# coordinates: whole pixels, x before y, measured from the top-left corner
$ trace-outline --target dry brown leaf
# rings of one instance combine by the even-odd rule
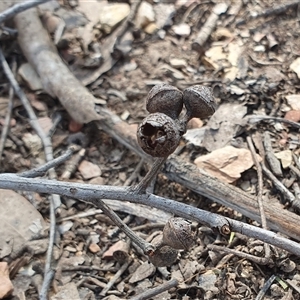
[[[81,299],[78,292],[76,284],[73,282],[71,282],[62,286],[61,285],[59,292],[55,295],[51,297],[51,300],[71,300],[69,299],[75,300],[79,300]]]
[[[290,69],[296,73],[299,79],[300,77],[300,57],[299,57],[293,61],[290,65]]]
[[[128,249],[128,245],[125,241],[121,240],[119,240],[119,241],[112,245],[102,256],[103,259],[112,259],[113,257],[114,252],[119,251],[124,251],[124,249]]]
[[[252,167],[253,161],[251,152],[247,149],[243,149],[237,148],[230,146],[225,147],[214,151],[209,154],[201,156],[195,159],[194,163],[200,168],[204,170],[211,175],[225,182],[230,183],[234,182],[241,177],[241,173],[248,169]]]

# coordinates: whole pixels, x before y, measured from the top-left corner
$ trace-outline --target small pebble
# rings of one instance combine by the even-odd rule
[[[94,254],[100,251],[100,248],[98,244],[92,243],[89,245],[89,248],[90,252],[94,253]]]

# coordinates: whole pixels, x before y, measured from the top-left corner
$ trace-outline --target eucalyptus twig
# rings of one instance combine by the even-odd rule
[[[4,173],[0,175],[0,188],[18,190],[34,191],[38,193],[53,193],[87,202],[94,203],[99,199],[112,199],[142,204],[157,208],[169,212],[186,219],[193,220],[210,227],[218,230],[221,232],[231,230],[262,241],[286,250],[291,253],[300,256],[300,246],[298,243],[278,235],[273,232],[225,217],[196,208],[186,204],[151,194],[138,194],[130,192],[127,187],[103,186],[65,182],[41,179],[30,179],[21,177],[14,174],[6,174]]]
[[[256,152],[251,138],[248,135],[247,140],[247,142],[251,152],[253,160],[257,170],[258,182],[258,190],[257,199],[261,218],[262,228],[267,229],[267,223],[262,198],[263,182],[262,169],[257,158]],[[265,257],[270,257],[270,249],[269,245],[265,243],[264,245],[265,251]]]
[[[151,244],[145,241],[137,235],[136,236],[135,232],[130,229],[114,211],[100,199],[94,200],[96,199],[92,199],[90,200],[86,200],[86,202],[91,203],[92,203],[97,207],[101,209],[123,232],[130,238],[132,242],[136,243],[143,251],[146,255],[150,255],[155,251],[155,247]]]
[[[42,141],[47,162],[53,160],[53,151],[51,141],[49,137],[45,134],[38,121],[34,111],[31,106],[25,94],[20,87],[17,82],[8,64],[0,46],[0,60],[3,70],[14,90],[20,99],[29,117],[31,125],[37,133],[41,140]],[[45,296],[49,287],[50,282],[49,278],[52,278],[51,262],[53,249],[54,240],[55,232],[55,210],[61,203],[59,195],[51,194],[50,199],[50,225],[49,242],[45,266],[44,279],[42,287],[40,299],[43,300],[47,300]],[[55,171],[52,167],[49,171],[49,175],[50,179],[56,179],[56,175]]]
[[[154,162],[154,163],[148,172],[145,176],[140,182],[137,186],[132,187],[132,191],[136,193],[142,194],[145,193],[146,190],[149,185],[167,159],[167,157],[162,157],[164,158],[157,158]]]
[[[18,176],[30,178],[33,178],[41,176],[45,174],[48,170],[57,166],[61,164],[67,160],[72,156],[75,151],[79,150],[79,146],[77,146],[73,145],[69,147],[65,153],[58,157],[50,161],[43,165],[33,169],[18,174]]]
[[[29,1],[19,3],[9,8],[1,13],[0,14],[0,23],[4,22],[6,20],[11,18],[17,14],[21,12],[39,5],[51,1],[49,0],[27,0]]]
[[[210,244],[212,245],[207,245],[207,248],[211,250],[214,250],[218,252],[223,252],[236,255],[237,256],[242,258],[247,259],[258,264],[265,265],[270,264],[270,260],[271,261],[269,257],[259,257],[246,253],[229,248],[224,247],[216,245]]]
[[[100,296],[105,296],[106,294],[120,277],[126,270],[130,264],[131,264],[132,260],[130,257],[128,260],[124,262],[120,269],[118,271],[110,280],[107,284],[105,288],[101,291]]]
[[[129,299],[132,300],[146,300],[154,297],[178,285],[178,283],[177,279],[172,279],[164,283],[159,286],[148,290],[142,293],[131,298]]]
[[[276,274],[275,276],[274,274],[267,280],[255,299],[256,300],[262,300],[264,297],[266,293],[276,278]]]
[[[300,129],[300,124],[296,122],[290,121],[290,120],[278,117],[273,117],[261,115],[250,115],[245,118],[248,122],[249,124],[253,124],[262,121],[274,121],[288,124],[289,125],[298,129]]]
[[[276,187],[284,196],[290,203],[293,207],[294,203],[295,199],[296,199],[294,195],[278,180],[273,174],[265,165],[264,163],[261,163],[262,169],[265,174],[273,183]]]

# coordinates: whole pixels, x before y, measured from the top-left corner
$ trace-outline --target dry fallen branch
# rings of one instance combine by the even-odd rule
[[[52,193],[76,199],[93,204],[99,199],[113,199],[143,204],[163,210],[171,212],[176,215],[186,219],[193,220],[227,234],[231,231],[238,232],[286,250],[300,257],[300,245],[296,242],[290,240],[267,230],[244,223],[196,208],[183,203],[161,197],[151,194],[138,194],[130,191],[128,187],[102,186],[98,186],[86,184],[71,183],[39,179],[27,179],[14,174],[0,174],[0,188],[16,190],[34,191],[38,193]]]
[[[38,17],[36,9],[31,9],[16,16],[14,19],[19,33],[18,40],[24,54],[38,73],[42,81],[45,91],[54,97],[57,97],[69,113],[73,119],[79,123],[86,123],[100,118],[94,109],[94,98],[87,89],[82,87],[78,89],[81,84],[69,70],[67,66],[63,62],[59,56],[56,49],[52,43],[47,32],[43,27]]]

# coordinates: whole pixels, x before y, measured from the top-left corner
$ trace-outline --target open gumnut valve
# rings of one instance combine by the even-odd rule
[[[211,89],[205,86],[197,85],[187,88],[182,92],[175,87],[168,84],[161,84],[153,87],[148,94],[146,104],[146,108],[150,113],[142,122],[138,128],[137,135],[138,142],[143,151],[154,157],[167,157],[175,151],[180,141],[180,137],[185,133],[187,123],[190,119],[195,117],[203,119],[209,117],[214,113],[216,108],[213,95]],[[178,119],[183,108],[185,104],[186,114],[182,120]]]

